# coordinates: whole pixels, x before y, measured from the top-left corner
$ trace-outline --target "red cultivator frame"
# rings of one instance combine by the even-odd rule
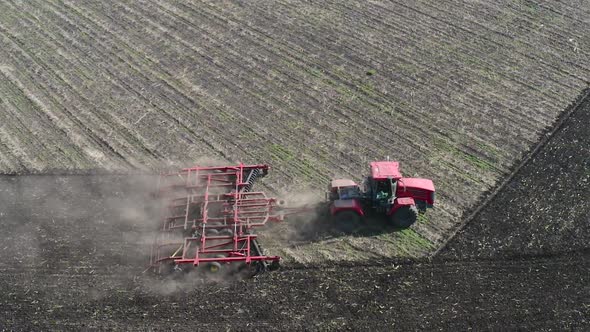
[[[258,269],[267,267],[273,263],[278,263],[281,257],[264,255],[252,231],[256,227],[262,226],[271,221],[282,221],[285,215],[295,212],[279,208],[276,198],[269,198],[262,192],[251,191],[254,182],[267,174],[268,165],[240,165],[235,166],[186,168],[179,172],[161,174],[158,181],[158,195],[164,200],[166,213],[152,249],[150,265],[156,272],[162,273],[169,269],[182,270],[187,267],[205,265],[209,271],[216,272],[225,264],[240,262],[231,266],[245,267],[256,261]]]

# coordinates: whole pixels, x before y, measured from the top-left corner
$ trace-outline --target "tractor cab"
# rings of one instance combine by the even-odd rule
[[[377,207],[385,207],[390,206],[395,199],[396,198],[397,182],[396,180],[390,178],[386,179],[376,180],[372,177],[367,177],[363,184],[364,191],[366,192],[367,199],[371,201],[371,205]]]
[[[371,175],[366,178],[364,184],[364,189],[368,197],[372,202],[372,206],[379,210],[387,210],[393,203],[396,197],[398,181],[402,177],[399,168],[399,163],[397,162],[381,161],[383,162],[372,162],[370,165],[371,171]]]

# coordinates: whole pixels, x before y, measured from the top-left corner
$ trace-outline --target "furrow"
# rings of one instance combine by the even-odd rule
[[[74,129],[77,128],[81,128],[89,134],[88,140],[85,146],[93,146],[96,144],[101,145],[102,141],[98,136],[92,133],[88,127],[87,127],[70,112],[63,108],[66,113],[66,117],[71,120],[76,124],[70,128]],[[14,46],[18,47],[23,54],[25,54],[25,57],[30,59],[38,68],[42,68],[45,73],[49,73],[51,71],[32,54],[25,51],[19,46],[18,42],[14,39],[10,38],[11,36],[4,28],[0,26],[0,33],[12,41]],[[71,165],[74,167],[80,167],[84,168],[86,165]],[[83,135],[79,135],[78,139],[86,140]],[[94,144],[89,142],[96,142]],[[57,78],[54,75],[53,78]],[[48,97],[51,98],[51,96]]]
[[[79,127],[85,132],[81,135],[86,135],[91,132],[90,139],[96,143],[90,145],[90,149],[94,145],[105,148],[105,150],[113,154],[115,158],[123,161],[124,165],[128,165],[124,157],[118,152],[119,148],[111,146],[103,137],[107,131],[101,126],[94,126],[91,124],[98,120],[100,124],[109,123],[101,118],[99,112],[87,112],[85,107],[75,114],[73,112],[69,112],[68,118],[73,118],[76,124],[72,129]],[[62,66],[62,64],[58,61],[49,62],[41,60],[42,58],[51,59],[46,53],[42,53],[38,56],[33,52],[29,52],[29,56],[46,71],[52,75],[52,78],[56,78],[67,90],[61,90],[60,93],[54,94],[48,93],[51,99],[62,98],[62,92],[71,91],[77,94],[77,100],[81,99],[89,103],[84,97],[84,95],[78,92],[65,76],[68,70]],[[49,83],[44,89],[54,88]],[[60,104],[60,108],[66,110],[67,108]],[[22,43],[22,47],[26,47],[26,43]],[[79,117],[83,114],[85,116]]]
[[[306,67],[305,62],[307,60],[302,60],[300,61],[304,63],[302,66],[304,68]],[[380,123],[376,125],[381,126],[382,126],[383,122],[384,121],[381,121],[377,123]],[[272,39],[268,37],[268,35],[263,33],[263,35],[269,39]],[[360,115],[359,111],[357,110],[354,111],[354,112]],[[344,106],[343,104],[343,108],[346,108],[345,104]],[[363,116],[362,116],[358,118],[363,118]],[[362,111],[365,112],[365,110]],[[252,28],[251,26],[250,28]],[[366,117],[365,115],[364,117]]]
[[[0,79],[4,83],[0,83],[0,92],[5,96],[9,96],[5,101],[6,116],[18,124],[23,135],[32,138],[30,150],[34,152],[34,157],[36,166],[34,170],[39,171],[46,170],[49,159],[54,161],[59,168],[68,168],[74,160],[70,159],[68,155],[60,146],[61,141],[67,138],[64,132],[55,127],[51,122],[39,108],[33,100],[29,99],[23,91],[7,76],[0,69]]]
[[[121,78],[121,75],[114,72],[115,68],[111,68],[106,66],[102,68],[108,79],[112,83],[120,86],[125,91],[129,92],[135,97],[140,98],[133,101],[137,102],[141,101],[145,106],[149,110],[155,107],[157,111],[155,114],[160,115],[165,115],[166,119],[192,136],[197,137],[211,149],[221,154],[218,147],[207,139],[205,134],[202,137],[196,134],[195,131],[187,127],[188,121],[184,118],[179,119],[172,115],[170,111],[166,111],[159,105],[161,101],[155,101],[151,96],[146,95],[145,87],[153,87],[153,80],[146,77],[143,72],[144,70],[149,73],[149,69],[133,63],[128,62],[132,61],[133,57],[121,58],[126,54],[124,50],[116,48],[109,52],[108,57],[113,57],[121,60],[133,74],[125,77],[139,77],[151,83],[143,86],[139,86],[133,81],[127,81]],[[77,27],[97,40],[101,39],[94,30],[90,30],[84,25]],[[129,118],[129,114],[123,114],[127,117],[127,121],[121,122],[126,126],[132,126],[132,120],[138,121],[139,115],[134,118]],[[163,101],[167,101],[168,105],[177,103],[159,93],[155,95],[161,97]],[[182,139],[177,143],[171,146],[182,146]],[[105,50],[111,50],[110,45],[104,45]],[[176,156],[184,155],[179,149]],[[75,12],[79,14],[75,9],[66,13]],[[102,58],[97,58],[98,63]],[[71,21],[70,24],[75,24]],[[185,111],[184,115],[188,114]],[[182,135],[182,132],[178,134]]]

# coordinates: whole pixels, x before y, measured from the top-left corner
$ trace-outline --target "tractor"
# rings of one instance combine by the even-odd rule
[[[399,163],[395,161],[376,161],[370,163],[370,175],[366,176],[360,186],[351,179],[332,179],[326,198],[328,202],[330,215],[341,230],[352,231],[365,218],[380,218],[385,217],[390,224],[396,228],[403,229],[407,228],[416,222],[419,213],[424,213],[426,209],[433,206],[435,197],[435,189],[432,180],[420,178],[406,178],[401,175]]]

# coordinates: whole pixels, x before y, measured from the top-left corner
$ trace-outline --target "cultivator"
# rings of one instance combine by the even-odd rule
[[[281,222],[287,214],[298,213],[298,210],[282,208],[278,199],[268,197],[262,192],[252,191],[254,182],[268,173],[268,165],[239,165],[235,166],[209,167],[195,167],[183,169],[179,172],[161,174],[158,180],[158,195],[165,204],[165,214],[151,253],[150,267],[160,273],[174,271],[188,271],[195,267],[204,266],[208,272],[217,272],[224,266],[242,270],[253,265],[258,271],[277,265],[281,257],[265,255],[257,241],[253,230],[270,222]]]

